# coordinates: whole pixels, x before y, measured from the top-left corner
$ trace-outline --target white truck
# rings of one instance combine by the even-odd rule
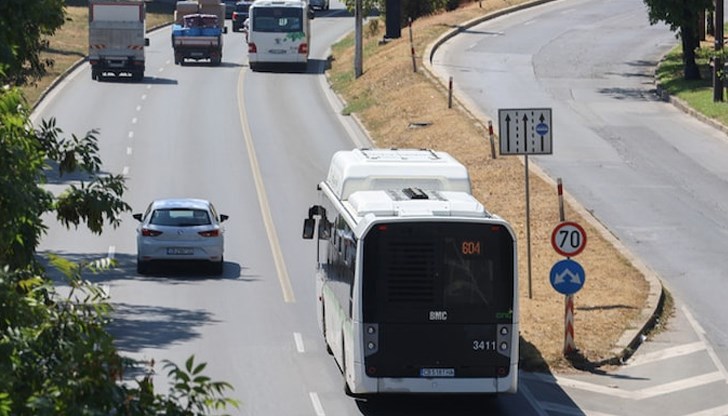
[[[133,81],[140,81],[144,78],[145,64],[145,47],[149,45],[149,39],[145,37],[146,33],[145,18],[145,2],[137,0],[89,0],[89,49],[88,58],[92,71],[92,79],[99,80],[107,76],[112,75],[117,77],[123,75],[130,76]]]

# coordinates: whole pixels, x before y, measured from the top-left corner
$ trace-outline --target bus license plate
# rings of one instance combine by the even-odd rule
[[[170,255],[192,255],[195,251],[191,248],[180,248],[170,247],[172,248],[167,248],[167,254]]]
[[[272,49],[268,51],[270,52],[268,53],[275,54],[285,54],[288,52],[284,49]]]
[[[420,368],[420,377],[455,377],[455,368]]]

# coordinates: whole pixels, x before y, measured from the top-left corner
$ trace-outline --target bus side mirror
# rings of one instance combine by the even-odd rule
[[[303,233],[302,235],[303,239],[313,239],[313,237],[315,226],[315,219],[311,218],[309,218],[304,220]]]

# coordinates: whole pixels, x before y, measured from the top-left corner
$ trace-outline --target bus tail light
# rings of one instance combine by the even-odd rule
[[[256,43],[249,43],[248,46],[248,53],[257,53],[257,48],[255,44]]]
[[[368,367],[367,368],[367,374],[370,376],[375,376],[377,372],[377,371],[376,367],[370,367],[372,366]]]
[[[309,51],[307,43],[301,43],[298,48],[298,53],[301,54],[308,54]]]

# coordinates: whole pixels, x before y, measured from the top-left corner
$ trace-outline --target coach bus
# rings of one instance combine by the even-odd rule
[[[356,149],[334,153],[326,180],[318,185],[320,202],[310,208],[303,229],[303,238],[316,240],[316,269],[317,315],[324,342],[343,373],[345,391],[352,396],[394,393],[440,394],[514,393],[517,389],[518,349],[519,334],[516,238],[511,226],[503,219],[489,212],[472,196],[466,168],[447,153],[424,149]]]

